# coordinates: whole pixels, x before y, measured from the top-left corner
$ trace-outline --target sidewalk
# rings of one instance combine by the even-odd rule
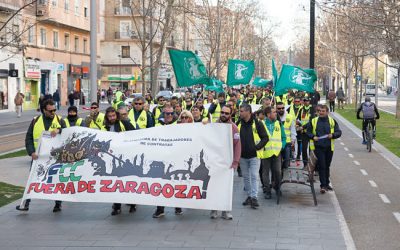
[[[41,113],[35,110],[25,110],[22,112],[22,116],[18,119],[16,112],[10,111],[12,112],[1,112],[0,115],[0,126],[3,126],[10,125],[18,123],[27,123],[31,121],[32,121],[33,117],[40,115]],[[67,111],[68,107],[66,106],[62,106],[56,113],[64,117],[67,115]],[[81,105],[79,110],[78,112],[83,118],[82,114],[88,114],[90,110],[85,110],[82,108],[86,106]],[[109,106],[108,103],[101,103],[100,106],[100,110],[104,110]],[[89,104],[87,104],[86,107],[90,107]]]
[[[123,206],[122,214],[118,216],[110,216],[111,204],[64,202],[63,211],[56,214],[52,213],[53,201],[33,200],[29,213],[21,212],[14,210],[19,200],[0,209],[0,249],[136,249],[234,249],[347,249],[340,223],[343,219],[340,215],[335,193],[328,193],[324,195],[317,194],[319,206],[315,207],[308,187],[290,184],[285,184],[282,189],[283,195],[280,205],[276,204],[275,194],[271,200],[265,200],[260,192],[260,208],[256,210],[241,205],[246,196],[243,190],[243,180],[236,176],[234,183],[233,212],[234,221],[227,221],[222,219],[210,220],[208,211],[202,210],[184,209],[184,215],[180,216],[175,215],[172,208],[167,208],[165,218],[157,219],[152,218],[155,207],[138,205],[138,211],[132,214],[127,213],[127,207]],[[19,185],[25,185],[30,162],[28,157],[15,158],[17,159],[0,160],[1,181]]]

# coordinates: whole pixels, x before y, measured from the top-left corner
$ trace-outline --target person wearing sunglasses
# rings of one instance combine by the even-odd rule
[[[192,114],[187,110],[183,110],[179,116],[178,119],[178,123],[182,124],[183,123],[192,123],[194,122],[194,118]]]
[[[159,120],[159,123],[155,125],[157,126],[161,126],[177,124],[177,120],[176,120],[174,115],[175,115],[173,108],[171,105],[165,105],[163,109],[163,113],[162,114],[163,118]],[[152,217],[155,218],[159,218],[165,216],[164,209],[166,207],[162,206],[157,206],[156,210],[153,214]],[[176,209],[175,207],[175,214],[178,215],[182,215],[183,213],[182,209],[177,207]]]
[[[166,101],[165,97],[161,96],[158,96],[157,99],[157,107],[154,108],[152,113],[154,118],[155,125],[157,126],[159,122],[159,119],[162,113],[164,106],[166,102]]]
[[[133,107],[129,112],[128,116],[130,121],[135,128],[136,129],[142,129],[147,128],[154,127],[154,124],[152,114],[144,109],[145,100],[143,97],[139,96],[134,99],[133,103]]]
[[[91,107],[90,114],[86,117],[85,122],[86,126],[90,128],[95,129],[102,130],[104,126],[104,121],[105,117],[104,113],[99,112],[99,106],[97,102],[93,102],[92,104],[91,102]]]
[[[38,159],[38,155],[36,151],[43,131],[50,131],[52,137],[54,137],[61,132],[62,128],[66,128],[65,122],[60,116],[56,115],[56,107],[54,102],[51,98],[43,102],[43,114],[38,116],[33,119],[28,129],[25,140],[26,151],[32,160],[31,165],[33,161]],[[22,211],[29,211],[30,200],[28,198],[22,206],[18,205],[15,209]],[[61,211],[61,201],[55,201],[55,205],[52,212],[57,212]]]
[[[225,105],[227,106],[222,107],[220,114],[220,116],[217,122],[220,123],[230,124],[232,128],[232,132],[233,138],[232,136],[233,144],[233,161],[231,165],[229,167],[233,169],[238,169],[241,153],[241,145],[240,134],[238,128],[235,123],[233,123],[231,119],[233,110],[231,106]],[[221,217],[224,219],[228,220],[232,220],[233,218],[231,211],[222,211]],[[218,218],[218,211],[216,210],[212,210],[210,214],[210,219],[214,219]],[[203,124],[207,124],[209,121],[204,119]]]

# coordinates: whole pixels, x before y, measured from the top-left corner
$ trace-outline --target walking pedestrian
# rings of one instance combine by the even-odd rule
[[[210,106],[208,110],[209,114],[211,114],[212,118],[212,122],[216,122],[219,119],[220,115],[221,108],[226,105],[225,95],[226,94],[222,92],[218,94],[218,100],[213,102]]]
[[[86,125],[82,118],[81,119],[78,115],[78,111],[77,107],[73,106],[69,107],[68,108],[68,114],[66,118],[64,118],[64,122],[65,122],[67,128],[69,127],[78,126],[85,127]]]
[[[259,205],[257,198],[258,192],[258,175],[260,164],[260,157],[262,153],[262,150],[268,141],[268,138],[265,126],[252,116],[252,110],[250,104],[245,103],[240,106],[240,116],[241,120],[238,126],[240,132],[241,148],[241,153],[240,164],[243,176],[244,184],[248,197],[243,203],[244,206],[249,205],[255,210]]]
[[[327,191],[332,191],[333,189],[330,185],[330,167],[333,155],[334,149],[334,140],[341,137],[342,132],[339,127],[338,123],[331,117],[328,114],[328,105],[321,105],[318,111],[318,117],[313,118],[310,123],[307,129],[307,134],[310,139],[310,150],[314,150],[315,155],[317,158],[317,162],[319,170],[320,184],[320,191],[323,195]]]
[[[60,96],[59,91],[57,88],[56,90],[53,94],[52,98],[56,105],[58,111],[60,108]]]
[[[342,87],[340,87],[336,92],[336,96],[338,100],[338,107],[340,110],[340,108],[344,109],[345,94]]]
[[[275,109],[276,108],[268,107],[265,110],[266,119],[265,120],[266,130],[268,137],[268,142],[264,148],[262,157],[261,158],[261,178],[264,185],[264,199],[271,199],[271,193],[270,178],[269,174],[271,170],[272,187],[276,192],[277,196],[280,195],[280,185],[282,176],[281,167],[282,160],[281,159],[281,151],[285,146],[286,142],[286,138],[285,131],[281,123],[277,118],[277,113]]]
[[[69,106],[74,106],[74,92],[72,91],[70,91],[70,94],[68,96]]]
[[[276,108],[279,119],[283,124],[285,132],[286,139],[286,143],[284,148],[283,149],[281,154],[283,158],[283,162],[282,167],[284,168],[288,168],[290,163],[290,159],[291,149],[294,148],[296,141],[296,136],[297,134],[295,124],[295,117],[294,117],[285,110],[285,105],[281,102],[276,103]]]
[[[300,111],[299,112],[297,119],[300,123],[298,131],[298,135],[300,136],[302,145],[301,150],[302,159],[304,166],[306,166],[308,162],[308,161],[309,139],[306,133],[306,131],[309,121],[315,117],[315,113],[313,108],[310,104],[310,100],[308,98],[304,98],[304,104]]]
[[[135,129],[132,124],[128,121],[124,120],[121,120],[118,112],[112,107],[108,107],[105,112],[104,127],[105,131],[115,132],[119,132],[130,131]],[[121,213],[121,203],[113,203],[111,215],[113,216],[117,215]],[[130,209],[129,212],[132,212],[136,210],[136,206],[136,205],[132,204]],[[132,209],[132,206],[135,207],[135,209]]]
[[[85,122],[86,126],[90,128],[95,129],[103,130],[104,128],[104,121],[105,117],[104,113],[99,112],[99,106],[97,102],[93,102],[92,104],[91,102],[91,110],[89,115],[85,118]]]
[[[129,112],[128,116],[130,121],[136,129],[142,129],[147,128],[154,127],[154,123],[153,118],[151,113],[144,110],[145,99],[141,96],[139,96],[134,99],[133,103],[133,107]]]
[[[16,95],[14,99],[15,108],[17,115],[18,118],[20,118],[22,114],[22,107],[24,100],[25,96],[19,91],[21,90],[18,90]]]
[[[235,123],[232,122],[232,117],[233,111],[232,107],[227,106],[223,106],[220,113],[220,118],[216,122],[221,123],[230,124],[232,129],[233,151],[233,161],[231,165],[229,167],[236,170],[239,164],[241,153],[241,147],[240,134],[238,128]],[[231,211],[222,211],[221,217],[224,219],[228,220],[232,220],[233,218]],[[211,219],[216,219],[218,216],[218,211],[214,210],[212,210],[210,214]],[[208,123],[209,121],[204,119],[204,123]]]
[[[80,96],[81,98],[80,92],[76,90],[73,95],[74,101],[74,106],[76,106],[79,110],[80,100]]]
[[[45,96],[41,93],[39,98],[37,111],[40,111],[43,115],[44,113],[44,103],[45,99],[44,98]]]
[[[335,103],[336,95],[333,89],[331,89],[328,93],[327,98],[329,102],[329,110],[330,112],[334,112],[335,110]]]
[[[51,98],[43,102],[43,114],[36,117],[31,122],[25,137],[25,144],[26,150],[29,156],[31,156],[31,167],[34,160],[37,160],[39,155],[37,151],[39,142],[41,138],[43,131],[51,131],[51,137],[55,137],[57,134],[61,133],[61,129],[66,127],[64,120],[62,120],[60,116],[56,115],[56,109],[54,101]],[[22,206],[18,205],[15,209],[22,211],[28,211],[31,199],[27,199]],[[52,212],[57,212],[61,211],[61,201],[55,201],[55,205]]]

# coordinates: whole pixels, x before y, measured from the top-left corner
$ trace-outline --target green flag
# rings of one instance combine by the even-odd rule
[[[243,84],[249,84],[250,81],[253,75],[255,67],[254,65],[254,61],[235,60],[231,59],[228,61],[228,65],[227,86],[231,86]]]
[[[209,78],[207,74],[206,69],[204,65],[198,56],[191,51],[169,50],[169,53],[171,61],[177,81],[178,87],[185,87],[200,84],[206,84],[209,82]]]
[[[256,77],[252,83],[252,85],[259,87],[262,87],[263,88],[267,87],[268,82],[269,81],[260,77]]]
[[[215,78],[211,78],[210,81],[211,84],[206,86],[205,85],[205,90],[210,91],[214,91],[218,93],[223,92],[224,92],[223,86],[223,82]]]
[[[272,69],[273,81],[273,85],[275,86],[278,80],[278,74],[275,63],[274,59],[272,59]]]
[[[303,69],[299,67],[283,64],[280,75],[276,85],[274,87],[275,95],[280,95],[286,93],[290,89],[298,89],[296,90],[312,93],[314,92],[314,84],[317,79],[317,75],[314,69]]]

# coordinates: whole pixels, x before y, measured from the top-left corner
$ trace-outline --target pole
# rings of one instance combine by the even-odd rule
[[[315,68],[314,62],[315,52],[315,11],[315,0],[310,0],[310,61],[310,68],[313,69]]]
[[[378,58],[378,53],[376,53],[375,56],[375,104],[377,108],[378,106],[378,85],[379,87],[378,82],[378,61],[377,56]]]
[[[217,3],[217,29],[216,40],[217,38],[216,45],[216,55],[215,53],[216,59],[216,75],[217,79],[220,79],[220,71],[221,73],[220,66],[220,39],[221,25],[220,6],[220,0],[218,0]]]
[[[150,28],[149,26],[150,35],[149,39],[150,43],[150,66],[149,70],[150,76],[150,87],[151,91],[156,91],[153,93],[155,93],[159,90],[155,87],[159,84],[155,84],[155,81],[158,82],[157,79],[153,79],[158,76],[153,76],[153,68],[154,64],[153,51],[153,44],[154,40],[156,37],[153,33],[153,8],[156,6],[150,5],[154,2],[153,1],[149,3],[150,13],[150,18],[149,22]]]
[[[90,101],[93,102],[98,99],[97,98],[97,44],[97,7],[96,0],[91,0],[90,3]]]

